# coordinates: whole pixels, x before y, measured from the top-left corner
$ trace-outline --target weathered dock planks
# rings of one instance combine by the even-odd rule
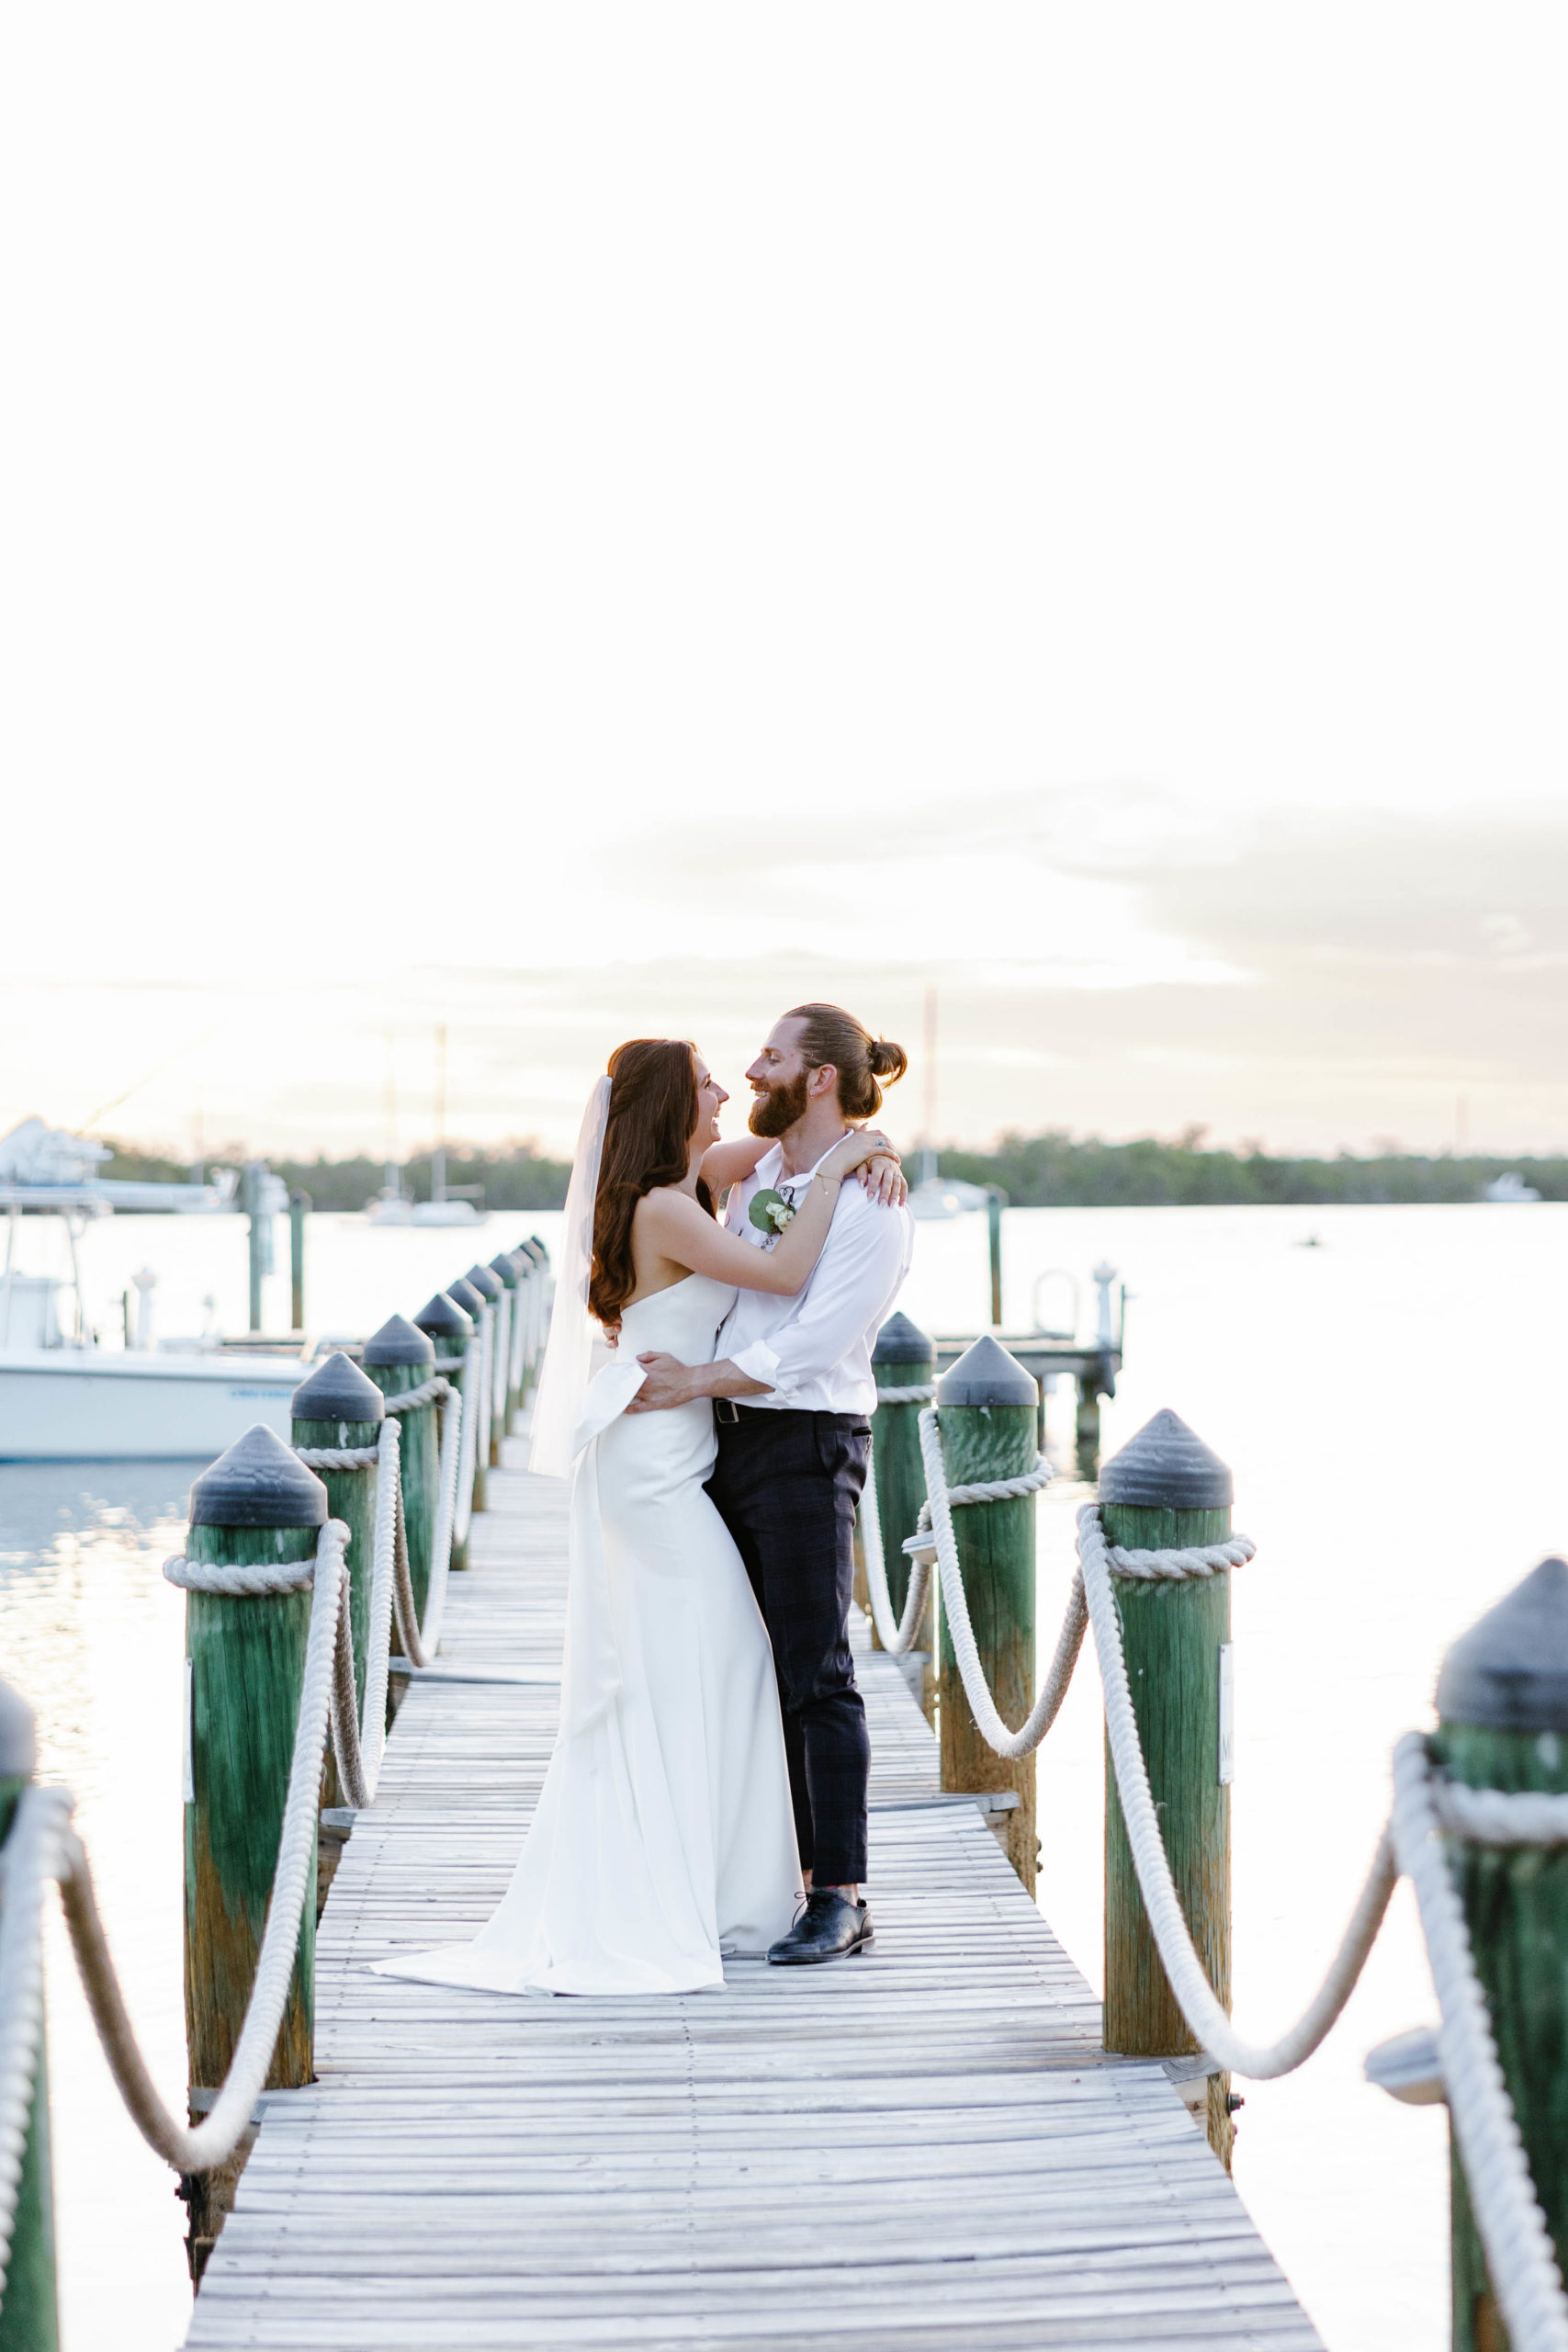
[[[730,1963],[726,1992],[655,2001],[516,1999],[378,1978],[365,1964],[391,1949],[447,1941],[478,1928],[506,1884],[554,1737],[564,1595],[564,1507],[559,1489],[521,1474],[513,1444],[473,1529],[471,1572],[453,1580],[439,1668],[410,1690],[392,1734],[377,1805],[355,1824],[320,1927],[316,2086],[273,2097],[195,2310],[190,2346],[395,2352],[407,2348],[785,2346],[856,2335],[887,2348],[1227,2345],[1305,2352],[1320,2341],[1158,2064],[1107,2061],[1098,2048],[1099,2010],[974,1806],[938,1800],[936,1745],[891,1659],[862,1652],[874,1754],[871,1896],[879,1939],[873,1952],[819,1972]]]

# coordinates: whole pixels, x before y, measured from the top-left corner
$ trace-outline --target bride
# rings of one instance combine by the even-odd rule
[[[877,1196],[902,1194],[902,1181],[885,1136],[852,1130],[827,1156],[788,1227],[760,1250],[715,1222],[713,1194],[752,1172],[768,1139],[718,1143],[717,1114],[728,1097],[689,1042],[635,1040],[616,1048],[588,1104],[569,1190],[563,1265],[533,1425],[530,1469],[571,1477],[569,1587],[560,1727],[532,1825],[507,1894],[473,1941],[376,1964],[385,1973],[510,1992],[613,1995],[686,1992],[723,1984],[721,1952],[761,1953],[790,1928],[803,1896],[775,1675],[767,1634],[739,1554],[704,1487],[716,1451],[709,1400],[628,1417],[624,1410],[646,1377],[637,1355],[654,1351],[705,1363],[739,1287],[792,1295],[803,1290],[829,1234],[841,1181],[854,1170]]]

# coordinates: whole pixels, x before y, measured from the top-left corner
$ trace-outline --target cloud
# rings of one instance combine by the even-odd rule
[[[940,997],[937,1133],[966,1141],[1050,1125],[1117,1136],[1206,1123],[1218,1140],[1262,1135],[1273,1145],[1327,1149],[1389,1133],[1434,1147],[1451,1139],[1461,1094],[1473,1141],[1500,1150],[1568,1144],[1568,819],[1551,811],[1220,815],[1131,783],[1103,788],[977,795],[960,808],[913,800],[895,830],[831,831],[770,817],[625,837],[582,895],[597,925],[600,881],[616,901],[638,893],[644,917],[632,953],[613,920],[581,964],[401,962],[333,985],[329,1021],[314,1019],[311,978],[302,972],[197,987],[8,992],[0,1003],[1,1124],[36,1109],[63,1123],[82,1117],[223,1014],[220,1037],[151,1079],[113,1121],[127,1134],[188,1141],[197,1127],[277,1149],[384,1148],[389,1070],[395,1080],[399,1148],[412,1150],[434,1133],[434,1023],[450,1030],[449,1132],[479,1139],[533,1135],[565,1147],[589,1081],[616,1041],[637,1034],[694,1035],[733,1091],[767,1026],[790,1004],[815,997],[841,1001],[911,1050],[911,1078],[888,1099],[895,1131],[912,1140],[923,1118],[922,1026],[927,988]]]

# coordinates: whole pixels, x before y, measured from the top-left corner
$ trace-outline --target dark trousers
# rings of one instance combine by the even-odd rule
[[[717,1418],[718,1457],[707,1488],[743,1558],[772,1641],[778,1680],[800,1858],[818,1885],[859,1884],[865,1879],[869,1747],[863,1702],[855,1683],[846,1626],[852,1589],[852,1538],[857,1505],[864,1485],[870,1430],[864,1416],[740,1407],[732,1421],[722,1408]]]

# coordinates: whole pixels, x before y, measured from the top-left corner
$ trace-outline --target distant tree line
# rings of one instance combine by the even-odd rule
[[[466,1146],[448,1146],[446,1155],[447,1186],[482,1185],[484,1207],[498,1211],[531,1211],[563,1207],[570,1163],[547,1159],[533,1144],[522,1143],[490,1150]],[[270,1157],[266,1164],[291,1189],[308,1192],[314,1209],[338,1212],[361,1210],[381,1191],[386,1170],[381,1159],[360,1156],[330,1159],[321,1155],[311,1161]],[[189,1181],[190,1167],[118,1141],[112,1145],[114,1158],[101,1172],[115,1179],[148,1181]],[[400,1172],[404,1194],[423,1201],[432,1196],[430,1162],[427,1155],[404,1163]],[[251,1155],[242,1147],[231,1146],[214,1154],[207,1165],[240,1165]]]
[[[943,1175],[1002,1186],[1013,1205],[1050,1206],[1394,1204],[1477,1201],[1489,1181],[1512,1170],[1548,1200],[1568,1200],[1568,1157],[1489,1157],[1387,1153],[1364,1158],[1343,1152],[1331,1159],[1274,1155],[1258,1148],[1202,1148],[1201,1128],[1172,1141],[1147,1136],[1122,1143],[1074,1139],[1060,1130],[1032,1136],[1009,1133],[988,1154],[943,1149],[939,1159]]]
[[[943,1175],[1003,1187],[1012,1205],[1048,1206],[1398,1204],[1475,1201],[1498,1174],[1514,1171],[1546,1200],[1568,1200],[1568,1157],[1494,1157],[1385,1153],[1364,1158],[1343,1152],[1330,1159],[1273,1155],[1259,1148],[1204,1148],[1202,1128],[1190,1128],[1174,1141],[1149,1136],[1116,1144],[1053,1131],[1035,1136],[1007,1133],[990,1153],[942,1148],[939,1160]],[[483,1185],[485,1207],[494,1210],[545,1210],[564,1206],[570,1163],[547,1158],[530,1143],[491,1149],[448,1146],[448,1185]],[[378,1193],[385,1175],[380,1160],[361,1157],[308,1161],[274,1159],[267,1163],[289,1186],[308,1192],[317,1210],[357,1211]],[[118,1178],[172,1181],[189,1178],[186,1165],[117,1143],[105,1173]],[[431,1196],[428,1157],[406,1162],[401,1171],[403,1191],[418,1200]],[[232,1147],[215,1159],[234,1165],[247,1155]]]

